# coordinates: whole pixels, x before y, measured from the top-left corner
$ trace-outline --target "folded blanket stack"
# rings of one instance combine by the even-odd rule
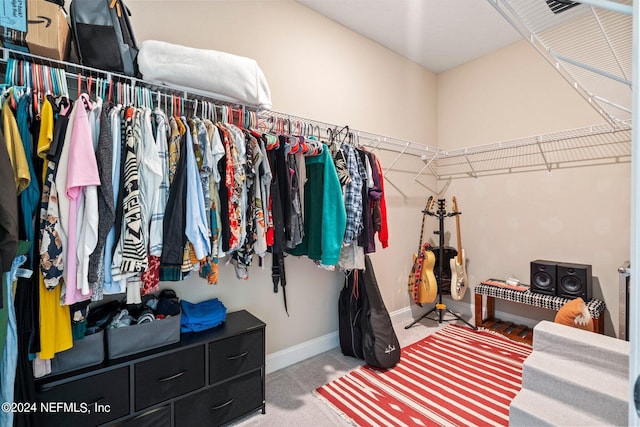
[[[221,324],[226,318],[226,307],[216,298],[195,304],[182,300],[180,302],[182,310],[181,327],[181,333],[196,332],[212,328]]]
[[[254,59],[213,50],[198,49],[154,40],[145,40],[140,45],[140,49],[137,57],[139,69],[145,80],[166,84],[170,84],[202,90],[210,93],[222,101],[233,102],[269,110],[272,106],[270,90],[263,72]]]

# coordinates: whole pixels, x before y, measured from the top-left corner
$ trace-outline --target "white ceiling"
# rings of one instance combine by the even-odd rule
[[[506,46],[522,38],[487,0],[297,0],[302,4],[362,35],[437,73],[450,69]]]

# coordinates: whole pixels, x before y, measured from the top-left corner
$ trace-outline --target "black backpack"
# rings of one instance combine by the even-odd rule
[[[72,0],[70,7],[70,18],[72,32],[78,58],[82,65],[132,76],[137,76],[138,72],[136,60],[138,50],[129,19],[130,13],[128,9],[121,0]]]

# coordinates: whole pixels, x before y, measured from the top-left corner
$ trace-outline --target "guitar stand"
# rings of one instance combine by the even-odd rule
[[[454,312],[448,309],[442,301],[442,295],[441,288],[444,281],[444,217],[452,217],[461,213],[455,212],[447,213],[445,209],[445,199],[438,199],[438,212],[426,212],[431,216],[437,216],[439,221],[439,230],[433,232],[439,236],[438,261],[439,282],[438,285],[438,302],[431,309],[408,325],[403,328],[408,329],[425,318],[440,323],[444,321],[449,322],[459,320],[474,330],[478,329]],[[445,312],[453,316],[453,319],[443,319]],[[437,318],[428,317],[430,314],[436,312]]]

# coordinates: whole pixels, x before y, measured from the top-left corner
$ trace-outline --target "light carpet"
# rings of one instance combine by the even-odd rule
[[[315,390],[315,394],[343,417],[358,426],[456,426],[486,425],[507,426],[509,419],[509,405],[521,387],[523,361],[531,352],[531,347],[487,332],[481,332],[455,325],[449,325],[444,328],[415,343],[403,348],[400,362],[392,369],[384,370],[363,366]]]

